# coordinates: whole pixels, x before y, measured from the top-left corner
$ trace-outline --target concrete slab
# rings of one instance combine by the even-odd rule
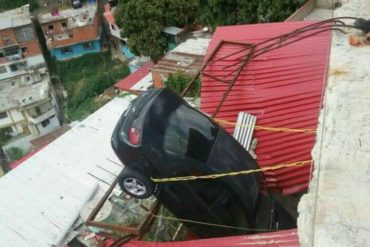
[[[368,207],[370,203],[370,88],[370,67],[368,63],[370,55],[370,46],[356,47],[349,46],[348,34],[334,33],[332,43],[330,66],[324,104],[317,133],[317,142],[313,151],[313,157],[315,166],[313,176],[308,194],[304,195],[299,204],[299,210],[298,227],[301,246],[368,246],[370,242],[370,211]],[[342,1],[343,6],[334,11],[334,17],[347,16],[370,18],[370,0]],[[348,32],[354,34],[362,34],[352,29]]]
[[[316,21],[328,19],[333,17],[333,10],[331,9],[320,8],[316,8],[303,19],[305,20],[318,20]]]

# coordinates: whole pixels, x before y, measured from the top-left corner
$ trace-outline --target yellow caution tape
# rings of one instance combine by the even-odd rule
[[[215,179],[228,176],[232,176],[245,175],[254,173],[263,172],[281,169],[283,168],[296,167],[307,165],[312,163],[312,160],[305,160],[307,161],[302,161],[291,163],[284,164],[280,164],[253,170],[245,170],[233,172],[214,174],[195,176],[185,176],[166,178],[151,178],[152,181],[156,183],[173,182],[183,181],[187,181],[201,179]]]
[[[316,133],[316,130],[314,129],[299,129],[287,128],[283,127],[279,128],[271,127],[267,127],[255,125],[254,128],[254,129],[259,130],[274,131],[279,132],[283,132],[302,133]],[[253,126],[242,124],[238,124],[234,122],[230,122],[225,120],[219,119],[214,119],[216,122],[222,125],[242,126],[245,127],[253,127]]]

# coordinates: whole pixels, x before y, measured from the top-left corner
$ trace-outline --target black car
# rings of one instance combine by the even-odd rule
[[[209,117],[192,107],[185,101],[170,89],[151,89],[137,97],[123,114],[117,124],[112,137],[112,146],[116,154],[125,166],[120,175],[119,184],[123,191],[132,196],[141,199],[146,198],[154,194],[170,211],[179,218],[205,222],[216,224],[230,225],[248,228],[254,224],[256,206],[259,196],[259,175],[253,174],[242,176],[225,177],[217,179],[159,183],[155,185],[150,178],[162,178],[193,175],[202,175],[252,169],[258,169],[257,163],[241,145],[229,134]],[[238,230],[187,223],[188,227],[197,235],[201,237],[222,236],[246,232]]]

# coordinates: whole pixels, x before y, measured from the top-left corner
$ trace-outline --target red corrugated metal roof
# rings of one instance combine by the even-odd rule
[[[133,240],[125,244],[121,245],[121,247],[199,247],[235,247],[239,246],[264,247],[283,247],[287,246],[292,247],[299,246],[298,234],[296,228],[291,230],[279,231],[278,232],[250,235],[235,236],[231,237],[215,238],[189,241],[160,243],[146,242]]]
[[[268,52],[250,61],[242,71],[235,84],[215,117],[236,123],[238,112],[244,111],[257,116],[257,125],[273,127],[303,128],[316,129],[326,77],[330,47],[331,32],[327,31],[298,41],[292,44]],[[260,131],[255,131],[255,137],[259,140],[256,151],[258,163],[262,167],[311,159],[311,153],[315,140],[315,134]],[[313,22],[287,22],[283,23],[276,23],[218,27],[207,52],[206,59],[210,56],[221,40],[246,42],[255,44],[292,31],[312,23]],[[305,167],[289,168],[266,173],[267,180],[269,187],[281,190],[286,195],[307,189],[310,172],[310,165]],[[203,111],[212,115],[229,85],[202,74],[201,107]],[[245,46],[227,43],[222,45],[215,55],[212,62],[203,71],[209,74],[222,78],[230,79],[233,67],[225,68],[225,66],[237,62],[235,55],[222,60],[216,60],[233,52],[240,50]],[[227,127],[228,131],[232,132],[232,127]]]
[[[154,62],[149,61],[143,65],[133,73],[121,80],[117,82],[114,86],[115,87],[121,90],[127,91],[129,90],[138,82],[151,72],[150,71],[154,64],[152,63]]]

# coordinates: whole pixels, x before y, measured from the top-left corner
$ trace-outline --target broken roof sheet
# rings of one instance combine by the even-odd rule
[[[301,129],[316,129],[318,120],[326,77],[330,47],[331,31],[326,31],[300,40],[284,47],[263,54],[251,60],[243,69],[235,84],[215,117],[235,123],[240,110],[257,116],[257,125],[280,128],[281,127]],[[208,64],[202,75],[201,104],[201,109],[212,116],[229,85],[214,78],[206,76],[204,72],[225,80],[230,78],[235,69],[232,64],[240,64],[236,54],[220,60],[220,58],[247,47],[234,42],[257,43],[292,31],[312,23],[313,22],[287,22],[283,23],[275,23],[218,27],[214,35],[206,56],[208,58],[221,40],[235,41],[221,46],[213,59],[214,62]],[[262,168],[283,163],[289,163],[311,159],[311,151],[315,141],[315,134],[262,131],[258,130],[254,136],[259,140],[256,151],[258,163]],[[280,190],[284,193],[289,194],[307,189],[310,175],[310,166],[287,168],[265,173],[267,182],[270,188]],[[227,127],[228,131],[232,132],[232,127]]]
[[[28,247],[33,246],[57,246],[79,215],[81,209],[98,188],[100,192],[105,191],[114,180],[121,170],[123,166],[116,157],[110,145],[112,131],[121,114],[131,101],[127,98],[115,98],[100,109],[59,138],[45,147],[22,163],[23,164],[0,178],[0,246]]]

